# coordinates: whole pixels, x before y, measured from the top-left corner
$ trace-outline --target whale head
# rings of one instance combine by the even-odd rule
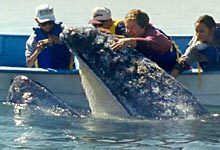
[[[126,48],[120,51],[112,52],[111,45],[114,41],[114,36],[100,32],[94,28],[86,27],[81,27],[79,28],[70,28],[65,30],[61,35],[61,40],[67,44],[74,52],[80,60],[82,83],[85,83],[84,88],[91,107],[92,113],[96,114],[97,106],[99,106],[104,114],[108,113],[113,115],[122,114],[126,116],[141,118],[158,119],[186,118],[189,116],[201,116],[209,113],[203,106],[202,106],[194,95],[185,87],[157,65],[157,64],[148,59],[140,52],[133,48]],[[111,105],[105,105],[106,103],[110,103],[111,100]],[[122,113],[117,109],[122,109]],[[107,94],[108,92],[108,96],[102,96]]]

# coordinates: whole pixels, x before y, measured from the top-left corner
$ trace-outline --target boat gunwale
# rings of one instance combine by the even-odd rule
[[[60,69],[52,69],[48,68],[48,69],[39,68],[35,68],[19,67],[8,67],[0,66],[0,73],[29,73],[44,74],[70,74],[77,75],[79,74],[79,70],[73,69],[74,70]]]

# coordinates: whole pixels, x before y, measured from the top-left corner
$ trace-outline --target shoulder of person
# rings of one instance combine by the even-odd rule
[[[195,46],[198,51],[201,51],[206,49],[211,46],[209,44],[198,41],[195,43]]]
[[[36,36],[37,36],[34,30],[30,35],[27,41],[28,42],[32,42],[36,40]]]
[[[69,28],[67,26],[67,25],[62,22],[60,24],[63,29]]]
[[[37,47],[37,43],[36,36],[37,36],[35,32],[33,31],[30,35],[27,41],[26,42],[26,49],[25,56],[29,56],[33,53],[31,52],[35,52],[34,51]]]
[[[218,23],[215,30],[215,35],[214,35],[217,40],[219,41],[220,39],[220,25]]]
[[[193,47],[194,47],[199,51],[207,49],[209,46],[210,48],[210,45],[206,43],[199,41],[198,42],[198,38],[195,36],[193,36],[188,45],[188,46]]]
[[[114,20],[119,23],[116,24],[118,25],[116,26],[120,28],[121,26],[121,28],[126,26],[125,25],[125,24],[123,20]]]
[[[68,27],[62,22],[55,22],[56,25],[61,27],[62,29],[66,29]]]

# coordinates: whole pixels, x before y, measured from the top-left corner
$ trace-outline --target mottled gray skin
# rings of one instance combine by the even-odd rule
[[[41,109],[53,109],[54,111],[59,110],[61,110],[63,114],[64,114],[77,117],[81,117],[81,115],[66,104],[45,87],[39,83],[35,81],[30,79],[26,76],[22,75],[18,75],[13,78],[8,93],[7,101],[14,104],[25,104],[28,106],[38,107]]]
[[[177,81],[162,69],[158,67],[158,65],[146,58],[139,52],[132,48],[127,48],[117,52],[113,52],[110,47],[113,42],[113,36],[102,33],[90,27],[80,28],[70,28],[64,31],[61,35],[61,40],[67,44],[94,72],[103,82],[131,116],[140,118],[163,119],[185,118],[189,116],[202,116],[208,113],[192,94],[192,93],[185,88],[182,84]]]

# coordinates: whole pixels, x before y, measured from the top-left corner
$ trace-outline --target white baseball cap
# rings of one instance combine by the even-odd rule
[[[111,13],[110,9],[109,9],[105,7],[99,6],[95,8],[92,10],[92,20],[89,21],[89,24],[100,24],[103,23],[99,21],[112,19],[111,18]]]
[[[49,21],[55,21],[54,10],[53,12],[53,7],[50,6],[46,4],[42,4],[44,5],[40,5],[36,7],[36,18],[39,23],[43,23]]]

